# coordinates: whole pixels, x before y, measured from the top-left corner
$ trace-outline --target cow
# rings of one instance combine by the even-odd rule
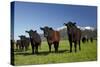
[[[68,23],[64,23],[64,24],[67,28],[67,33],[70,46],[70,52],[72,52],[72,43],[74,43],[75,52],[77,52],[77,44],[79,44],[79,50],[81,50],[80,42],[81,38],[81,30],[78,28],[77,27],[75,21],[74,23],[70,21]]]
[[[87,38],[86,37],[82,37],[82,41],[84,44],[87,40]]]
[[[59,43],[60,39],[60,35],[59,31],[56,31],[51,28],[51,27],[46,26],[42,28],[41,26],[40,29],[44,32],[44,36],[47,40],[47,42],[49,46],[49,52],[51,52],[51,45],[54,44],[55,52],[58,52]]]
[[[41,44],[41,38],[39,34],[38,34],[36,30],[34,32],[32,29],[28,31],[24,31],[29,34],[31,44],[32,50],[32,54],[36,53],[37,55],[38,53],[38,46],[42,45]]]
[[[16,50],[21,50],[21,40],[16,40]]]
[[[90,37],[90,41],[92,44],[93,40],[93,37]]]
[[[29,37],[28,39],[25,35],[21,35],[20,37],[19,35],[21,42],[21,46],[20,47],[23,52],[23,50],[27,51],[29,47],[30,42]]]

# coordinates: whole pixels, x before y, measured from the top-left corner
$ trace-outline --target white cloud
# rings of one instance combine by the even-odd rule
[[[57,31],[64,29],[68,27],[65,26],[63,26],[58,28],[55,30],[59,30]]]
[[[92,30],[92,32],[95,28],[90,26],[80,27],[82,26],[76,26],[82,30]],[[58,28],[55,30],[59,30],[57,31],[68,28],[65,26],[63,26]]]

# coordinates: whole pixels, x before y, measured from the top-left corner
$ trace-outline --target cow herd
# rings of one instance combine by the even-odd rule
[[[20,39],[16,41],[16,49],[22,51],[27,51],[29,48],[29,44],[31,44],[32,50],[32,54],[38,54],[38,49],[40,45],[41,47],[41,43],[42,41],[40,36],[35,29],[34,32],[32,29],[28,31],[24,31],[30,36],[28,37],[27,37],[24,35],[17,36],[20,38]],[[77,45],[79,45],[79,50],[81,50],[81,43],[80,45],[81,37],[81,30],[78,28],[77,27],[75,22],[73,22],[69,21],[68,23],[64,23],[64,27],[65,26],[68,28],[66,29],[67,31],[66,35],[68,35],[68,38],[70,46],[70,52],[72,52],[72,43],[74,43],[74,46],[75,50],[73,51],[77,52]],[[44,33],[44,37],[46,38],[48,44],[49,50],[50,53],[51,51],[51,46],[53,43],[55,51],[56,52],[58,52],[59,45],[60,39],[60,32],[53,29],[53,28],[46,26],[44,27],[40,27],[40,28],[43,32]],[[92,41],[93,41],[92,37],[91,40]]]

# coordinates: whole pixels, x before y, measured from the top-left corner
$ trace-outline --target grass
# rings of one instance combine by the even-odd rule
[[[48,47],[47,42],[42,42],[41,49],[39,49],[39,53],[37,56],[36,54],[34,55],[31,54],[31,46],[30,49],[26,52],[15,52],[15,65],[27,65],[42,64],[46,64],[51,63],[49,64],[54,63],[62,63],[71,62],[75,62],[90,61],[96,61],[97,59],[97,44],[95,39],[93,42],[94,43],[89,42],[85,43],[86,44],[81,43],[81,51],[78,50],[78,46],[77,49],[77,53],[75,53],[74,48],[74,44],[73,47],[73,52],[71,53],[69,53],[69,42],[65,40],[61,40],[63,41],[60,41],[59,49],[59,53],[55,53],[54,50],[53,44],[52,47],[52,52],[51,53],[47,52],[49,51]]]

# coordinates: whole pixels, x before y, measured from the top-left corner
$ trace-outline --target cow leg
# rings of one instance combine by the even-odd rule
[[[79,42],[79,50],[81,50],[80,41]]]
[[[38,44],[35,44],[35,52],[37,55],[38,51]]]
[[[27,47],[28,44],[26,42],[25,47],[25,51],[29,50],[28,49],[28,45]]]
[[[22,42],[20,46],[20,51],[22,51]]]
[[[29,50],[29,42],[27,45],[27,50]]]
[[[24,45],[24,50],[27,51],[27,47],[25,42]]]
[[[21,51],[25,50],[24,49],[24,44],[22,40],[21,45]]]
[[[17,49],[18,50],[20,50],[20,46],[18,44]]]
[[[23,42],[21,40],[21,51],[23,51]]]
[[[75,53],[76,51],[77,53],[77,42],[74,42]]]
[[[72,52],[72,42],[70,42],[70,52]]]
[[[22,45],[22,51],[24,51],[24,45]]]
[[[34,44],[33,43],[31,44],[32,48],[32,54],[34,54]]]
[[[16,44],[16,50],[18,50],[18,44]]]
[[[58,51],[59,45],[59,41],[57,44],[57,53]]]
[[[19,46],[19,49],[21,52],[22,48],[21,43]]]
[[[57,45],[58,44],[54,43],[55,52],[57,52]]]
[[[21,45],[20,43],[18,50],[21,51]]]
[[[26,51],[29,49],[29,43],[26,43],[25,47]]]
[[[21,52],[23,48],[21,44]]]
[[[54,44],[55,52],[58,52],[58,43],[56,41]]]
[[[56,52],[58,52],[59,42],[57,42],[56,45]]]
[[[49,44],[49,52],[51,52],[51,44]]]

